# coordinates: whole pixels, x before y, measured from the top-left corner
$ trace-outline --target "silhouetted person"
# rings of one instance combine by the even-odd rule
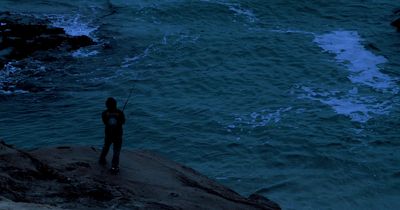
[[[111,97],[107,99],[106,104],[107,109],[102,113],[102,120],[105,126],[105,133],[104,146],[101,153],[99,161],[100,164],[105,165],[106,163],[106,157],[110,147],[113,143],[113,148],[112,169],[111,167],[112,172],[118,172],[119,168],[119,157],[121,149],[122,144],[122,140],[123,130],[122,126],[125,122],[125,118],[124,114],[121,110],[117,109],[117,103],[115,99]]]

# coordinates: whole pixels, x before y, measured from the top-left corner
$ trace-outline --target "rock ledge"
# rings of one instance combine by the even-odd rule
[[[253,194],[248,198],[243,197],[231,190],[221,185],[192,169],[161,157],[149,151],[123,151],[121,158],[121,172],[117,175],[110,174],[107,166],[98,166],[97,161],[100,151],[92,147],[62,147],[37,149],[30,152],[16,149],[4,142],[0,142],[0,201],[0,209],[121,209],[258,209],[270,210],[280,209],[279,205],[260,195]]]

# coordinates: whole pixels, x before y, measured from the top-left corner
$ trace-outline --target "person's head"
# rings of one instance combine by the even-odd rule
[[[110,97],[106,100],[106,105],[107,109],[112,110],[118,109],[117,108],[117,102],[114,98]]]

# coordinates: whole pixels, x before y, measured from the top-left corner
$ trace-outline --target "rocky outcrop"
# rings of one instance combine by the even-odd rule
[[[89,36],[71,36],[65,33],[64,29],[51,26],[49,20],[36,18],[32,16],[12,14],[8,12],[0,13],[0,69],[2,69],[4,65],[10,61],[20,60],[30,56],[36,52],[54,49],[69,51],[94,44],[94,42]]]
[[[391,25],[397,28],[397,31],[400,31],[400,18],[397,19],[393,21],[392,21]]]
[[[62,209],[52,206],[41,204],[29,203],[19,202],[15,202],[11,200],[7,199],[3,197],[0,197],[0,209],[3,210],[62,210]]]
[[[400,17],[398,17],[393,21],[392,20],[391,25],[397,28],[397,31],[400,31]],[[394,14],[399,16],[400,14],[400,9],[398,9],[394,11]]]
[[[112,175],[107,168],[96,163],[100,151],[94,148],[86,147],[61,147],[37,149],[29,152],[16,149],[1,141],[0,146],[0,206],[21,209],[115,209],[258,209],[268,210],[273,209],[280,209],[279,205],[260,195],[253,194],[248,198],[243,197],[231,190],[221,185],[190,168],[186,167],[147,151],[123,151],[121,158],[121,172],[117,175]]]
[[[16,14],[5,12],[0,12],[0,92],[11,93],[20,91],[25,92],[39,92],[46,89],[46,84],[41,84],[40,79],[50,75],[51,70],[45,74],[43,69],[51,69],[49,63],[61,62],[65,59],[63,56],[71,51],[87,46],[96,44],[90,37],[82,35],[80,36],[72,36],[67,34],[63,28],[56,27],[52,26],[50,19],[42,18],[38,18],[30,15]],[[46,63],[46,66],[41,65]]]

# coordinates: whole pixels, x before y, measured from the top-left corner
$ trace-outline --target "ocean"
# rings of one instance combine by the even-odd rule
[[[88,35],[99,44],[70,52],[61,52],[54,61],[40,62],[32,58],[8,63],[0,73],[0,137],[8,143],[27,149],[57,145],[93,145],[100,148],[103,142],[103,128],[101,117],[107,97],[116,97],[119,107],[123,106],[131,90],[133,92],[125,111],[127,122],[124,128],[123,150],[136,149],[152,150],[195,169],[245,196],[257,192],[279,203],[283,209],[400,209],[400,203],[400,119],[399,93],[400,89],[400,34],[389,24],[395,17],[393,11],[400,6],[400,2],[385,0],[266,1],[256,0],[173,0],[165,1],[143,0],[85,0],[75,1],[53,0],[0,0],[0,11],[32,15],[50,20],[53,26],[61,27],[70,35]],[[42,87],[42,91],[35,92],[1,89],[6,84],[15,81],[26,81]]]

